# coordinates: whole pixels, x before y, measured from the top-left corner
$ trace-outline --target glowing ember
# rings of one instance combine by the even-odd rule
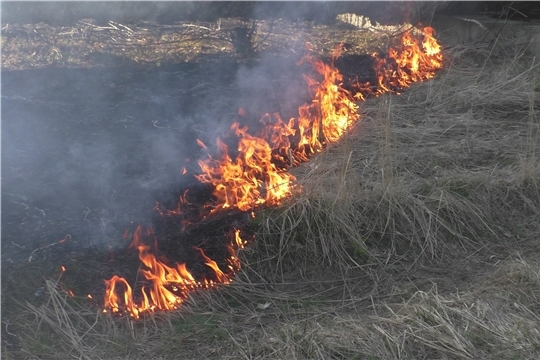
[[[442,67],[442,56],[440,47],[434,38],[434,30],[427,26],[423,31],[424,39],[420,41],[407,32],[403,34],[400,45],[390,49],[386,58],[380,58],[374,55],[377,84],[357,83],[354,88],[359,92],[353,95],[342,87],[343,77],[334,65],[334,60],[339,54],[340,48],[336,48],[330,66],[308,54],[298,62],[310,64],[315,76],[304,76],[313,100],[298,109],[298,116],[285,122],[278,113],[264,115],[261,120],[263,128],[258,134],[250,134],[247,127],[235,122],[231,127],[238,142],[235,159],[222,139],[217,138],[218,154],[198,161],[201,171],[196,177],[201,183],[212,184],[215,202],[203,205],[206,212],[198,213],[199,218],[227,209],[249,211],[263,205],[277,205],[292,194],[295,177],[285,170],[289,167],[309,160],[310,156],[320,151],[329,143],[336,142],[359,120],[358,107],[354,101],[364,100],[367,95],[376,96],[386,92],[397,92],[414,82],[432,78],[437,70]],[[189,293],[199,288],[209,288],[219,284],[229,284],[233,275],[241,268],[236,252],[247,244],[240,236],[240,231],[233,229],[228,249],[227,268],[225,272],[199,248],[195,248],[212,276],[198,281],[183,263],[170,266],[156,258],[157,242],[151,230],[144,232],[139,225],[130,246],[138,251],[143,268],[140,272],[145,281],[136,294],[126,279],[115,275],[106,281],[104,312],[127,313],[135,319],[145,312],[177,309]],[[188,190],[179,199],[177,209],[163,210],[156,204],[156,210],[162,215],[183,215],[191,205],[187,198]],[[238,114],[242,117],[247,118],[246,110],[239,109]],[[198,145],[208,151],[203,141],[197,140]],[[153,245],[147,245],[143,239],[150,239]],[[180,221],[185,225],[190,222],[184,218]],[[185,167],[181,171],[184,175],[187,171]]]

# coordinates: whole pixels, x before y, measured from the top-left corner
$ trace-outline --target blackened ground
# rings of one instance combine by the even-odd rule
[[[298,58],[264,56],[242,64],[226,59],[150,67],[137,66],[78,68],[49,68],[2,72],[2,263],[5,294],[20,286],[17,269],[37,275],[26,283],[28,298],[34,298],[44,278],[60,276],[59,268],[63,264],[67,269],[61,279],[78,295],[101,296],[104,285],[102,280],[116,274],[134,281],[139,265],[136,251],[125,251],[131,239],[122,238],[126,229],[133,232],[136,226],[154,227],[159,241],[159,254],[169,258],[171,262],[187,262],[194,272],[204,275],[204,264],[192,246],[201,247],[224,268],[231,225],[246,222],[245,214],[233,212],[191,227],[183,233],[178,218],[161,218],[154,209],[157,200],[163,208],[175,209],[179,195],[191,188],[190,198],[202,202],[211,199],[211,188],[198,183],[193,176],[199,170],[196,160],[208,156],[195,141],[200,138],[214,153],[216,137],[226,135],[232,122],[240,120],[254,126],[265,112],[281,111],[286,119],[296,115],[297,107],[309,99],[302,73],[308,69],[295,65]],[[368,63],[345,57],[338,64],[346,71],[358,64],[351,76],[369,74]],[[240,106],[246,110],[247,118],[238,116]],[[180,174],[183,165],[189,170],[187,175]]]

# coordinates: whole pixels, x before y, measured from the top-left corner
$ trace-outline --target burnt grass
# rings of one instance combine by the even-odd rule
[[[153,226],[159,239],[160,254],[175,262],[187,262],[190,269],[199,261],[191,244],[207,250],[216,246],[207,244],[212,237],[220,239],[223,250],[228,241],[223,225],[206,232],[200,228],[198,233],[181,236],[177,218],[160,219],[154,210],[155,201],[173,210],[179,197],[187,187],[201,201],[211,199],[211,189],[200,186],[192,176],[181,176],[180,171],[188,157],[195,160],[204,156],[194,139],[200,138],[210,145],[210,138],[205,139],[205,127],[216,126],[226,129],[239,105],[232,88],[238,64],[229,62],[202,62],[157,69],[148,68],[54,69],[23,70],[2,73],[3,192],[2,240],[3,292],[6,296],[19,293],[20,281],[17,274],[34,267],[37,273],[24,287],[29,287],[26,299],[31,299],[42,279],[57,276],[61,264],[67,268],[61,279],[78,295],[92,294],[96,298],[101,298],[104,288],[103,280],[116,274],[135,281],[139,264],[137,252],[126,250],[132,239],[122,240],[124,230],[134,230],[137,225]],[[164,159],[152,152],[152,145],[162,140],[160,134],[172,134],[174,139],[166,138],[179,158],[169,155]],[[70,238],[64,243],[53,245],[67,234]],[[219,252],[214,249],[207,254],[214,257]],[[193,90],[198,84],[205,84],[201,88]]]
[[[163,208],[174,209],[180,195],[190,188],[190,200],[201,204],[211,199],[211,188],[200,184],[193,176],[199,170],[196,160],[207,156],[196,142],[199,138],[214,152],[215,137],[222,136],[234,153],[234,137],[227,137],[230,124],[237,120],[254,127],[265,112],[281,112],[285,119],[295,115],[297,107],[310,99],[302,75],[308,68],[295,65],[300,57],[261,52],[244,59],[225,53],[221,55],[203,54],[187,62],[138,63],[104,55],[91,66],[67,66],[60,64],[36,64],[23,59],[17,69],[2,68],[2,294],[3,319],[7,319],[23,302],[38,303],[43,301],[43,283],[45,279],[57,279],[63,288],[72,290],[78,298],[91,294],[95,306],[101,307],[105,280],[116,274],[134,283],[140,266],[137,252],[127,248],[132,239],[122,239],[126,230],[133,232],[137,225],[154,228],[158,243],[158,256],[166,257],[171,264],[185,262],[196,277],[211,277],[193,245],[201,248],[224,269],[231,227],[242,228],[244,236],[250,237],[249,215],[236,211],[221,214],[183,229],[178,218],[161,216],[153,209],[157,201]],[[360,78],[366,80],[372,77],[370,56],[351,53],[340,58],[336,63],[348,79]],[[238,108],[247,110],[248,118],[239,117]],[[182,175],[180,169],[185,166],[189,174]],[[35,39],[38,52],[40,42]]]

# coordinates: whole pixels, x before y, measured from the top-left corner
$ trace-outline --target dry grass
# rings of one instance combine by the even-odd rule
[[[267,240],[256,243],[258,252],[275,267],[282,268],[287,261],[290,269],[306,263],[346,266],[357,266],[370,260],[386,265],[397,257],[405,257],[414,262],[420,258],[439,261],[498,240],[507,226],[512,226],[507,216],[533,216],[538,213],[538,123],[535,105],[539,95],[535,76],[539,66],[513,59],[488,66],[483,75],[470,66],[452,66],[434,81],[416,86],[399,97],[391,95],[368,101],[363,108],[363,123],[347,138],[313,160],[301,176],[302,192],[282,208],[270,213],[263,221],[263,236]],[[453,61],[466,52],[454,54]]]
[[[98,26],[90,19],[83,19],[73,26],[68,27],[54,26],[43,23],[33,24],[9,24],[2,28],[0,42],[2,50],[2,67],[11,70],[46,67],[51,65],[65,67],[124,66],[136,64],[158,66],[171,63],[196,62],[202,58],[218,60],[244,58],[258,51],[296,56],[302,53],[307,41],[324,56],[330,56],[336,43],[342,42],[350,44],[348,51],[351,54],[363,54],[375,51],[383,38],[387,40],[388,36],[383,32],[376,34],[367,30],[359,30],[353,27],[330,28],[322,25],[314,26],[310,23],[293,22],[281,19],[272,21],[261,20],[253,22],[234,19],[221,19],[216,22],[202,22],[182,21],[172,25],[161,25],[150,22],[141,22],[125,24],[111,22],[106,26]],[[253,31],[252,36],[242,41],[236,40],[235,34],[240,27],[249,32]]]
[[[136,323],[128,319],[113,319],[60,294],[52,282],[47,283],[49,301],[40,307],[28,305],[20,317],[19,352],[4,352],[3,359],[53,359],[59,352],[67,358],[92,359],[168,359],[172,358],[291,359],[531,359],[540,357],[540,268],[537,260],[540,235],[540,180],[538,107],[540,94],[539,66],[521,53],[493,56],[490,46],[456,46],[447,51],[448,66],[432,81],[416,85],[399,96],[391,95],[369,100],[362,105],[362,122],[345,138],[297,170],[302,191],[281,207],[263,212],[256,221],[260,231],[256,243],[242,255],[245,266],[232,285],[219,290],[194,295],[179,312],[149,316]]]

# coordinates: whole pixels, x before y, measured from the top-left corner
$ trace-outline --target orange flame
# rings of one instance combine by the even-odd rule
[[[350,93],[342,88],[342,76],[336,68],[308,55],[298,63],[307,62],[321,78],[320,82],[312,77],[304,76],[309,88],[313,89],[314,97],[311,103],[300,106],[298,118],[291,118],[286,124],[278,114],[265,114],[260,121],[265,125],[263,132],[254,136],[248,133],[248,127],[235,122],[231,127],[238,139],[238,154],[234,160],[230,157],[227,145],[220,138],[216,139],[220,155],[216,158],[212,157],[198,162],[203,173],[195,177],[203,183],[213,184],[216,204],[212,212],[230,208],[237,208],[242,211],[247,211],[263,204],[276,205],[292,194],[292,184],[295,179],[293,175],[285,172],[277,166],[286,167],[288,163],[295,164],[308,160],[310,155],[321,150],[325,144],[337,141],[359,118],[357,111],[358,107],[354,102]],[[206,148],[202,141],[198,140],[199,145]]]
[[[442,58],[441,48],[434,37],[435,31],[430,27],[426,27],[422,30],[424,37],[422,41],[412,36],[410,31],[405,32],[402,36],[400,44],[395,48],[389,49],[387,58],[381,58],[374,54],[372,55],[375,60],[375,71],[378,83],[378,87],[375,89],[370,88],[370,83],[359,85],[360,92],[354,96],[359,100],[363,100],[366,95],[380,95],[386,92],[390,92],[399,93],[400,89],[409,87],[412,83],[425,80],[434,77],[436,71],[442,68]]]
[[[336,47],[330,66],[308,54],[298,62],[311,64],[314,76],[303,76],[312,95],[312,101],[301,106],[298,110],[298,116],[284,122],[279,113],[266,114],[260,119],[264,129],[257,134],[249,134],[248,127],[236,122],[232,124],[231,128],[238,141],[236,155],[233,159],[228,147],[221,138],[217,139],[218,154],[198,161],[202,173],[195,176],[199,181],[213,186],[214,204],[204,206],[211,214],[221,210],[235,208],[245,212],[262,205],[277,205],[293,193],[295,177],[286,172],[287,168],[309,160],[312,155],[322,150],[326,144],[338,141],[359,119],[357,101],[365,99],[368,95],[377,96],[385,92],[397,92],[415,82],[431,78],[435,75],[435,71],[442,68],[442,57],[440,45],[435,41],[433,28],[427,27],[423,29],[424,39],[420,41],[408,32],[404,33],[398,46],[390,49],[386,59],[375,56],[376,87],[369,83],[355,84],[356,95],[342,88],[343,77],[332,62],[339,54],[341,47]],[[219,284],[228,284],[241,265],[236,252],[246,246],[246,241],[241,238],[239,230],[233,230],[228,248],[227,271],[225,272],[199,248],[195,248],[213,275],[212,279],[197,280],[184,264],[177,264],[174,268],[156,258],[157,242],[150,229],[144,235],[140,225],[133,235],[133,241],[130,246],[139,251],[139,258],[145,269],[139,270],[145,281],[135,297],[134,291],[126,279],[115,275],[105,282],[104,312],[127,313],[134,318],[139,318],[141,313],[177,309],[186,298],[187,294],[199,288],[209,288]],[[163,215],[181,215],[190,204],[186,192],[179,198],[177,210],[162,210],[156,203],[156,210]],[[153,238],[153,248],[142,241],[143,237]],[[248,113],[243,109],[238,109],[238,116],[246,118]],[[197,140],[198,145],[208,151],[203,141]],[[306,50],[311,51],[309,43]],[[182,174],[187,171],[184,166]],[[190,223],[184,219],[182,223]]]
[[[200,182],[212,184],[215,188],[214,195],[217,199],[217,206],[213,211],[235,207],[243,211],[251,209],[255,206],[263,204],[276,205],[282,199],[291,194],[290,183],[296,179],[293,175],[278,170],[276,166],[272,161],[272,150],[270,146],[264,139],[250,135],[247,127],[241,127],[239,123],[234,122],[231,128],[239,138],[238,149],[238,154],[235,160],[232,160],[229,154],[227,145],[218,138],[217,142],[221,155],[219,159],[215,159],[210,156],[207,160],[198,160],[203,174],[195,176]]]
[[[223,272],[215,261],[209,258],[201,248],[194,248],[199,252],[205,263],[213,272],[215,279],[207,279],[197,280],[187,268],[185,263],[178,264],[174,267],[170,266],[159,260],[153,252],[157,251],[156,241],[150,228],[144,235],[142,227],[138,226],[133,236],[133,241],[130,246],[138,250],[143,267],[140,272],[145,282],[136,296],[139,300],[135,300],[134,292],[127,280],[115,274],[110,280],[105,280],[106,288],[104,300],[104,312],[121,313],[127,313],[132,317],[138,319],[142,313],[158,310],[175,310],[186,298],[188,293],[192,292],[199,288],[209,288],[219,284],[230,284],[232,274],[239,269],[240,264],[236,257],[236,250],[246,244],[240,237],[240,231],[236,229],[234,238],[229,247],[230,258],[228,266],[230,273]],[[143,242],[143,238],[151,238],[154,242],[153,248]]]

